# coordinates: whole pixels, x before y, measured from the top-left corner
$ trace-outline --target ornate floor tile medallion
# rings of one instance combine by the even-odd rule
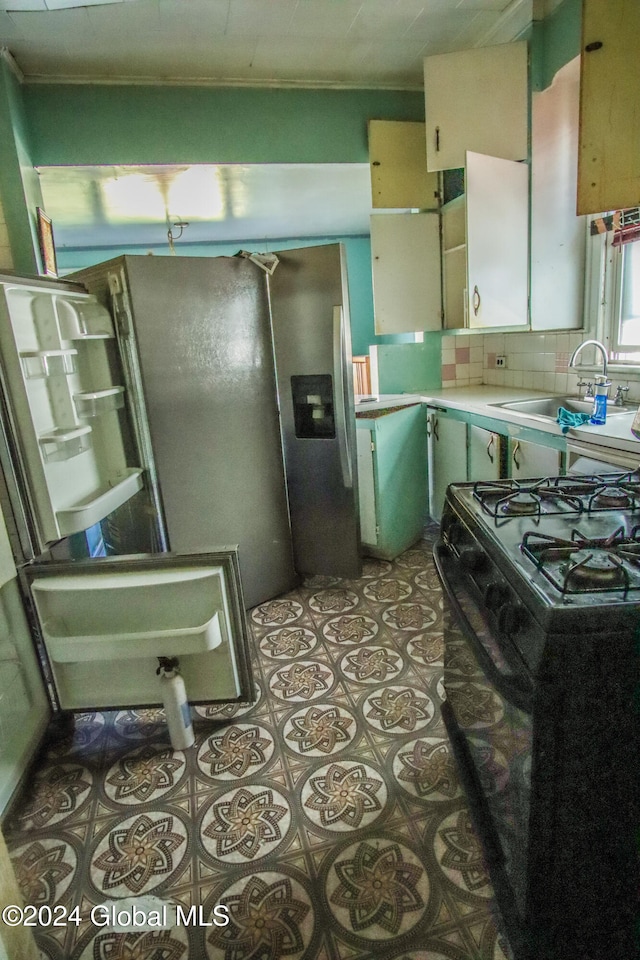
[[[298,660],[289,665],[280,667],[272,673],[269,679],[269,687],[273,695],[289,702],[304,702],[317,699],[328,694],[335,683],[335,675],[325,664],[312,661]]]
[[[340,850],[331,863],[325,885],[326,898],[335,921],[345,930],[367,941],[392,939],[408,933],[419,922],[427,909],[430,893],[430,884],[424,864],[410,848],[393,840],[375,836],[368,840],[362,840]]]
[[[259,626],[276,626],[288,624],[297,620],[302,616],[304,609],[302,605],[297,601],[285,597],[273,600],[259,606],[254,609],[251,614],[251,620]]]
[[[119,822],[97,844],[91,858],[91,871],[93,882],[99,891],[112,897],[138,895],[151,891],[160,885],[168,882],[178,869],[189,848],[187,825],[175,814],[154,811],[135,815]]]
[[[218,900],[229,908],[230,922],[227,926],[214,929],[207,937],[207,960],[280,960],[284,958],[302,960],[314,932],[314,908],[309,891],[294,877],[275,872],[260,872],[245,876],[222,892]]]
[[[154,744],[136,749],[122,758],[107,771],[104,783],[105,794],[115,803],[125,805],[136,805],[151,800],[157,800],[177,785],[185,771],[185,754],[181,751],[174,751],[171,747]]]
[[[274,752],[274,743],[272,735],[264,727],[245,723],[232,723],[206,738],[198,751],[197,762],[202,773],[209,777],[222,780],[234,780],[258,773],[270,760]]]
[[[33,782],[31,799],[24,810],[18,814],[18,821],[23,829],[40,829],[64,822],[75,814],[89,798],[94,776],[84,766],[69,763],[46,767],[41,775],[37,776]]]
[[[373,727],[385,733],[410,733],[429,724],[434,715],[434,706],[430,698],[419,693],[415,689],[399,685],[394,685],[377,690],[367,696],[363,704],[363,713],[368,723]]]
[[[404,744],[398,749],[393,759],[392,769],[399,786],[412,796],[422,801],[450,801],[461,795],[461,789],[451,748],[448,740],[429,737],[423,737]]]
[[[337,644],[353,645],[367,643],[374,639],[378,633],[379,626],[373,618],[363,615],[344,615],[343,616],[329,619],[324,625],[322,629],[323,636],[328,640]]]
[[[371,766],[351,760],[344,760],[319,767],[306,781],[302,788],[301,799],[304,812],[310,821],[326,830],[343,833],[349,831],[368,827],[379,818],[387,802],[388,792],[384,777]]]
[[[434,842],[434,850],[436,858],[444,874],[457,886],[478,897],[486,899],[492,897],[492,891],[479,842],[473,828],[469,812],[466,807],[449,814],[438,826]]]
[[[291,810],[288,802],[282,794],[275,789],[261,785],[252,785],[228,792],[215,800],[207,810],[203,818],[201,830],[201,840],[208,853],[219,863],[234,864],[251,863],[269,854],[274,854],[286,836],[291,826]]]
[[[367,645],[345,654],[340,663],[341,669],[344,675],[355,682],[363,684],[376,684],[392,679],[403,670],[402,657],[397,653],[386,648]]]
[[[316,636],[312,631],[302,627],[290,627],[268,633],[260,640],[260,650],[265,657],[276,660],[286,660],[307,655],[314,649],[318,641]]]
[[[436,622],[438,615],[431,605],[421,602],[403,602],[390,606],[383,611],[382,616],[384,623],[395,629],[403,631],[417,631],[424,630]]]
[[[78,865],[78,855],[70,844],[54,837],[42,837],[12,848],[10,854],[14,871],[24,903],[37,907],[46,906],[51,907],[62,899],[75,878]]]
[[[284,743],[298,754],[313,757],[325,756],[336,753],[346,748],[354,739],[357,729],[356,719],[346,708],[330,703],[320,703],[296,712],[286,721],[283,727]]]

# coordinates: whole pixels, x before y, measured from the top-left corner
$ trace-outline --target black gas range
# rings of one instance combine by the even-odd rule
[[[618,473],[609,475],[542,478],[524,483],[510,480],[452,485],[448,490],[435,557],[446,597],[444,681],[446,696],[443,714],[471,803],[514,955],[529,960],[591,960],[640,957],[637,937],[638,921],[640,794],[640,473]]]

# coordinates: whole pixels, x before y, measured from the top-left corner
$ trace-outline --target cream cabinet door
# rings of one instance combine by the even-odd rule
[[[469,152],[466,156],[466,215],[468,324],[470,328],[522,326],[528,324],[528,188],[529,170],[527,164]]]
[[[442,329],[442,309],[439,218],[437,213],[375,214],[370,219],[371,248],[375,327],[376,334],[394,334],[403,332],[432,331]]]
[[[470,481],[487,481],[500,479],[501,474],[501,447],[505,438],[499,434],[474,425],[469,425],[468,474]]]
[[[509,472],[511,477],[518,480],[559,476],[561,472],[561,454],[559,450],[533,442],[511,439],[509,454]]]
[[[640,205],[640,114],[638,110],[640,99],[640,68],[638,64],[638,40],[640,36],[640,2],[634,0],[584,0],[583,11],[577,207],[578,214],[598,213]]]
[[[368,126],[368,137],[372,200],[372,208],[400,209],[404,208],[433,209],[437,207],[438,180],[436,174],[427,172],[426,156],[425,123],[417,122],[370,120]]]
[[[427,57],[424,62],[427,169],[431,171],[464,167],[466,150],[514,160],[526,160],[528,153],[528,94],[527,43],[521,41],[501,45],[477,48]]]
[[[429,513],[433,520],[439,521],[442,514],[447,488],[450,483],[467,481],[467,424],[448,415],[446,410],[429,407],[427,412],[429,491]]]

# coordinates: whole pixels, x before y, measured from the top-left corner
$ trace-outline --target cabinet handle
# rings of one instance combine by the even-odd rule
[[[433,429],[433,433],[436,441],[439,441],[438,426],[438,419],[434,417],[432,424]]]
[[[479,292],[478,286],[475,284],[473,292],[473,306],[474,316],[477,316],[480,308],[481,302],[481,298]]]
[[[432,416],[428,415],[426,419],[426,427],[427,437],[431,437],[432,433]]]
[[[436,152],[440,152],[440,128],[437,126],[435,129],[435,148]]]
[[[515,467],[519,470],[520,468],[520,463],[517,459],[517,455],[519,452],[520,446],[520,442],[516,441],[513,449],[512,458]]]
[[[603,43],[600,41],[589,42],[585,47],[585,52],[593,52],[598,50],[603,47]]]
[[[489,459],[492,464],[494,461],[494,457],[492,451],[494,445],[495,439],[495,434],[492,433],[488,442],[486,451]]]

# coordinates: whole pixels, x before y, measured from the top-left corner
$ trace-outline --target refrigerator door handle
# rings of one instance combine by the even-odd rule
[[[333,356],[334,378],[334,394],[336,431],[344,488],[351,488],[353,484],[353,476],[351,454],[348,443],[345,396],[346,385],[345,370],[345,355],[344,316],[342,306],[338,305],[333,307]]]

